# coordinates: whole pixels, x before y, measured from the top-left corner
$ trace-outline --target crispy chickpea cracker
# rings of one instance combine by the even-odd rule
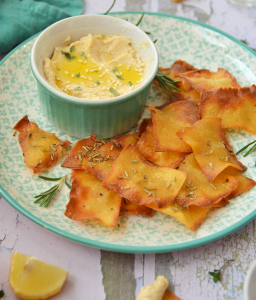
[[[192,127],[188,127],[183,130],[178,131],[177,134],[183,141],[189,144],[192,148],[196,159],[204,174],[211,183],[223,170],[230,166],[231,166],[239,170],[244,170],[245,166],[238,161],[232,147],[224,136],[221,125],[221,119],[212,117],[210,118],[205,118],[195,123]]]
[[[120,211],[120,213],[127,213],[138,214],[149,217],[153,216],[154,210],[144,205],[139,205],[135,203],[130,201],[127,199],[122,199]]]
[[[64,161],[61,166],[65,168],[76,169],[82,169],[89,172],[98,178],[102,180],[104,179],[110,170],[113,163],[115,159],[120,155],[121,149],[116,142],[112,141],[106,143],[103,141],[97,141],[94,135],[89,138],[83,139],[77,142],[76,144],[69,154],[69,155]]]
[[[121,202],[121,196],[112,191],[106,190],[102,185],[102,181],[98,179],[98,178],[83,170],[72,170],[72,187],[70,193],[70,198],[69,202],[66,207],[65,216],[73,220],[77,221],[94,220],[98,220],[102,224],[109,227],[115,227],[117,222],[120,210]]]
[[[155,149],[155,144],[153,132],[153,126],[152,124],[148,126],[146,131],[142,134],[139,140],[135,146],[139,151],[147,160],[156,165],[162,167],[167,167],[174,168],[178,167],[180,163],[184,160],[187,154],[179,152],[173,152],[169,151],[161,152],[156,152]]]
[[[199,115],[196,103],[191,101],[182,101],[173,103],[167,106],[163,109],[159,110],[153,107],[147,106],[151,113],[153,124],[153,130],[155,141],[155,151],[161,151],[159,152],[168,151],[188,153],[192,152],[192,148],[188,144],[183,141],[177,136],[176,132],[183,128],[191,126],[199,120]]]
[[[183,162],[178,169],[188,174],[188,176],[179,193],[176,199],[177,202],[181,205],[197,206],[201,207],[206,208],[210,207],[221,200],[228,195],[237,188],[239,181],[238,179],[232,176],[222,173],[217,176],[211,184],[208,180],[202,171],[195,158],[194,154],[190,154]]]
[[[242,127],[247,131],[256,134],[256,117],[255,119],[256,111],[256,86],[252,85],[251,87],[245,87],[236,89],[230,88],[225,89],[221,88],[211,91],[203,91],[200,104],[200,112],[201,118],[212,117],[218,117],[222,119],[221,126],[222,124],[222,128]]]
[[[255,187],[256,186],[256,182],[253,180],[241,174],[240,174],[238,170],[232,167],[228,167],[224,172],[229,175],[233,176],[239,180],[239,183],[236,189],[231,192],[226,198],[226,200],[230,200],[236,197],[237,196],[242,194]]]
[[[128,144],[122,151],[119,156],[115,161],[110,171],[103,182],[103,187],[114,191],[129,200],[140,205],[144,205],[152,203],[155,203],[157,207],[165,207],[175,199],[187,176],[187,174],[177,170],[165,167],[158,167],[146,161],[136,148],[132,144]]]
[[[134,133],[126,135],[120,135],[113,138],[114,142],[115,141],[123,148],[130,143],[134,145],[135,145],[138,140],[139,133],[137,132]]]
[[[197,70],[177,75],[177,77],[184,79],[186,82],[199,92],[202,93],[204,89],[205,90],[207,91],[222,87],[223,88],[239,88],[240,86],[236,79],[230,72],[225,69],[219,67],[217,72],[212,72],[206,69]]]
[[[57,162],[60,153],[63,147],[67,147],[71,144],[68,140],[62,141],[55,136],[55,134],[47,132],[39,128],[37,124],[33,122],[29,121],[27,114],[15,125],[13,129],[18,131],[19,133],[18,139],[21,146],[24,157],[24,162],[28,167],[33,169],[34,174],[41,172],[49,168]]]
[[[155,210],[171,216],[178,220],[181,223],[185,225],[188,229],[192,230],[196,230],[201,223],[202,223],[206,216],[209,210],[208,208],[203,208],[195,206],[186,207],[182,207],[179,203],[174,202],[163,208],[158,208],[155,203],[149,204],[147,204],[147,206]]]

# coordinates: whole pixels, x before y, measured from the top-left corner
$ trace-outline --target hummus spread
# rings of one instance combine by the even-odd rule
[[[141,59],[140,55],[132,46],[132,42],[130,38],[123,36],[116,36],[94,35],[89,34],[78,41],[71,43],[70,35],[62,44],[54,49],[54,53],[51,59],[44,59],[44,71],[47,81],[58,90],[73,96],[81,98],[94,99],[105,99],[125,94],[137,88],[143,82],[145,66]]]
[[[154,282],[150,285],[142,288],[136,299],[137,300],[162,300],[162,299],[169,284],[167,279],[163,276],[158,276],[155,282]]]

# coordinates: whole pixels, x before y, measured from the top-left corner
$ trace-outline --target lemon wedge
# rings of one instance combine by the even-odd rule
[[[35,257],[25,255],[15,251],[12,257],[9,278],[9,283],[11,287],[16,295],[23,299],[45,299],[59,292],[61,289],[67,277],[68,273],[67,271],[59,267],[43,261]]]

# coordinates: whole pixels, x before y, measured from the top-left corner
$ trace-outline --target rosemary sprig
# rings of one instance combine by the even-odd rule
[[[155,77],[155,78],[162,88],[167,95],[171,98],[172,98],[171,94],[169,92],[166,88],[169,88],[172,92],[177,91],[181,92],[181,90],[176,87],[175,84],[179,83],[181,81],[175,81],[164,74],[158,71]]]
[[[224,265],[218,270],[215,269],[214,272],[209,272],[209,273],[213,278],[213,280],[216,284],[216,282],[221,281],[221,273],[220,273],[223,268],[228,264],[229,264],[229,263],[234,261],[234,259],[232,259],[227,261],[226,261]]]
[[[104,14],[105,15],[107,15],[111,9],[112,9],[115,4],[116,0],[114,0],[111,6]]]
[[[256,150],[256,140],[254,140],[254,141],[248,144],[239,150],[236,154],[238,154],[242,152],[248,148],[249,146],[254,145],[242,156],[244,157],[248,156],[250,154],[254,151]]]
[[[46,207],[49,205],[50,201],[54,194],[57,190],[62,184],[64,182],[70,188],[71,188],[69,184],[67,183],[66,179],[67,175],[64,175],[64,176],[57,178],[53,178],[42,176],[37,176],[40,178],[49,181],[61,181],[52,187],[48,190],[34,197],[37,199],[33,202],[36,203],[41,202],[39,206],[41,207],[42,206]]]

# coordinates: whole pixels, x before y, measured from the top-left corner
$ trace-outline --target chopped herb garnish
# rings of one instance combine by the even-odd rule
[[[137,163],[139,161],[137,160],[132,160],[132,163]]]
[[[85,53],[82,51],[80,54],[80,56],[83,56]]]
[[[70,53],[68,52],[64,52],[66,51],[61,50],[61,52],[64,56],[65,55],[66,58],[70,61],[72,59]]]
[[[124,80],[122,76],[118,75],[116,75],[117,78],[121,80]]]
[[[71,46],[73,47],[70,47],[70,52],[73,52],[75,50],[75,46]]]
[[[216,191],[217,188],[211,183],[210,184]]]
[[[98,80],[94,82],[98,85],[100,85],[100,81],[99,82]]]
[[[83,57],[86,59],[88,59],[86,55]]]
[[[129,85],[132,86],[133,86],[132,82],[130,81],[129,80]]]
[[[117,67],[114,67],[116,68],[112,68],[114,69],[111,71],[116,72],[117,72]]]
[[[110,87],[109,91],[116,96],[120,95],[119,94],[118,91],[117,92],[114,88]]]
[[[76,58],[76,56],[72,56],[71,59],[72,60]]]
[[[171,185],[171,183],[169,183],[166,188],[169,188]]]
[[[220,273],[223,268],[228,264],[229,264],[229,263],[234,261],[234,259],[232,259],[225,262],[225,263],[219,270],[215,269],[214,268],[214,272],[209,272],[209,273],[213,278],[213,280],[216,284],[216,282],[221,281],[221,273]]]
[[[79,85],[78,87],[76,87],[72,90],[81,91],[82,91],[82,89]]]
[[[75,77],[80,77],[80,72],[76,74]]]

